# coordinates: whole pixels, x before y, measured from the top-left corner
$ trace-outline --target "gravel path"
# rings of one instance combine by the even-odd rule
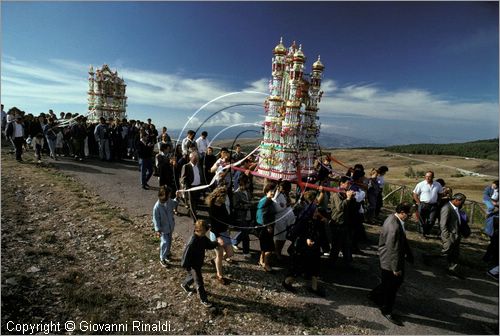
[[[368,245],[363,249],[364,255],[355,257],[353,268],[339,268],[335,270],[328,270],[323,277],[324,285],[327,289],[327,298],[314,298],[300,291],[297,295],[300,300],[316,305],[322,310],[330,310],[347,318],[350,322],[375,334],[498,334],[498,283],[487,277],[482,269],[463,268],[467,279],[462,280],[448,276],[444,271],[444,260],[435,260],[431,266],[423,265],[421,257],[422,250],[414,249],[417,263],[408,266],[406,278],[396,300],[395,312],[402,316],[405,326],[401,327],[393,325],[382,317],[377,309],[367,300],[367,294],[378,282],[378,262],[375,245]],[[133,162],[110,163],[93,160],[83,163],[68,159],[64,159],[54,163],[60,170],[75,177],[98,195],[112,204],[122,208],[132,217],[150,216],[153,205],[157,199],[157,189],[144,190],[140,187],[138,165]],[[186,238],[190,233],[190,220],[187,216],[177,217],[177,234]],[[369,234],[370,241],[377,241],[377,234]],[[155,176],[148,184],[156,186]],[[278,282],[282,276],[277,275]],[[483,265],[479,259],[478,264]]]

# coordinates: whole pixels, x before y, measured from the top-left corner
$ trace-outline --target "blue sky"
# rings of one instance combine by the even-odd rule
[[[150,2],[1,2],[2,42],[1,100],[7,109],[14,105],[34,115],[52,108],[56,111],[86,112],[87,73],[89,65],[100,66],[105,63],[124,77],[128,87],[128,117],[143,120],[150,116],[159,127],[182,128],[193,113],[208,102],[231,92],[247,91],[268,93],[272,51],[282,35],[287,46],[294,40],[303,45],[308,70],[319,54],[325,66],[323,96],[319,113],[322,131],[369,139],[383,143],[446,142],[498,137],[498,75],[498,2]],[[256,92],[224,96],[209,104],[193,117],[186,127],[195,129],[209,115],[222,108],[228,108],[211,119],[206,126],[226,126],[241,123],[260,123],[263,118],[262,102],[265,96]],[[252,105],[229,107],[238,104]]]

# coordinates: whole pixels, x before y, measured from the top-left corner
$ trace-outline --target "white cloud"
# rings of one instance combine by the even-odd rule
[[[325,80],[322,82],[321,89],[325,94],[327,94],[332,93],[338,90],[338,86],[336,81],[332,80]]]
[[[268,91],[269,78],[263,78],[247,83],[243,89],[231,87],[226,83],[214,79],[148,71],[124,67],[119,69],[119,75],[124,77],[127,84],[128,108],[129,115],[140,118],[134,114],[155,112],[158,121],[173,127],[181,127],[191,116],[195,117],[189,122],[190,126],[200,123],[217,110],[241,104],[252,104],[261,106]],[[326,118],[346,113],[363,117],[403,120],[428,120],[434,122],[445,122],[450,119],[471,120],[487,123],[498,123],[498,102],[467,102],[451,100],[423,89],[415,88],[396,90],[387,90],[374,84],[354,84],[342,85],[336,81],[327,79],[323,83],[322,89],[324,93],[320,106],[319,116]],[[2,60],[2,101],[6,107],[17,106],[27,111],[35,113],[52,108],[61,111],[72,111],[67,107],[76,108],[75,112],[87,111],[87,73],[89,65],[61,59],[52,59],[43,64],[22,61],[5,55]],[[263,118],[263,109],[253,105],[247,114],[243,108],[236,113],[231,109],[224,110],[209,120],[210,125],[228,125]],[[192,114],[206,104],[196,116]]]
[[[346,113],[374,118],[405,120],[425,120],[441,122],[451,118],[455,120],[481,120],[486,123],[493,122],[498,122],[498,103],[492,102],[472,102],[452,101],[422,89],[408,89],[392,91],[386,90],[371,84],[369,85],[352,85],[341,87],[330,95],[325,94],[320,105],[319,116],[326,115],[333,116],[338,113]]]
[[[252,91],[266,93],[266,95],[269,91],[269,79],[263,78],[256,81],[249,83],[249,85],[248,87],[243,90],[245,91]]]
[[[222,111],[209,120],[206,125],[209,126],[222,126],[238,124],[243,122],[244,121],[244,117],[242,114],[235,112]]]

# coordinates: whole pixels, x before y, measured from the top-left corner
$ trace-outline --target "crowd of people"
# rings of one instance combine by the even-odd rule
[[[194,133],[189,133],[182,143],[189,160],[181,169],[180,185],[181,191],[176,193],[177,197],[185,196],[196,230],[183,255],[189,255],[192,244],[204,232],[209,231],[209,243],[197,245],[199,249],[216,249],[215,258],[212,262],[215,267],[217,280],[225,285],[223,261],[232,263],[233,252],[242,249],[244,258],[249,258],[249,234],[255,235],[259,242],[259,264],[265,272],[273,272],[273,264],[282,261],[282,251],[286,241],[290,242],[288,249],[288,270],[281,284],[286,291],[295,292],[294,283],[299,275],[310,280],[309,292],[322,296],[326,293],[317,283],[321,272],[321,258],[327,256],[331,266],[335,267],[340,256],[346,265],[353,263],[353,254],[362,253],[358,244],[368,242],[363,223],[376,223],[380,218],[384,177],[389,170],[387,166],[372,168],[367,177],[362,163],[356,165],[343,174],[333,171],[328,155],[316,163],[317,174],[306,181],[320,186],[314,190],[298,190],[293,194],[291,182],[266,180],[260,198],[254,192],[252,173],[256,163],[252,155],[246,156],[240,152],[231,154],[227,148],[222,148],[218,156],[204,162],[212,153],[198,154]],[[413,192],[414,204],[403,202],[396,207],[396,211],[383,221],[379,242],[379,251],[381,274],[381,282],[368,296],[379,306],[384,317],[396,325],[403,324],[392,312],[397,291],[403,282],[405,261],[413,262],[413,254],[407,241],[404,224],[415,208],[419,231],[424,239],[428,239],[437,220],[439,224],[437,234],[442,241],[441,253],[434,257],[445,257],[448,267],[448,274],[463,278],[458,269],[461,238],[470,236],[467,217],[462,208],[466,200],[465,194],[452,192],[442,179],[434,180],[434,172],[428,171],[425,175],[425,180],[417,184]],[[498,181],[484,191],[488,195],[492,214],[496,213],[496,220],[491,226],[491,243],[484,260],[497,265],[487,272],[498,280],[498,220]],[[205,305],[210,306],[203,284],[201,269],[194,269],[187,266],[188,276],[182,286],[186,292],[192,292],[191,283],[195,283],[200,290],[200,300]],[[203,200],[208,208],[208,219],[200,219],[197,213]],[[325,191],[332,185],[338,186],[338,192]],[[234,171],[231,167],[231,163],[245,168]],[[204,257],[204,253],[198,252],[198,257]]]
[[[61,157],[71,157],[80,161],[90,157],[97,157],[104,161],[116,161],[127,158],[134,160],[138,159],[140,142],[145,136],[147,144],[159,147],[163,143],[172,144],[172,140],[164,126],[160,133],[150,119],[146,121],[109,118],[100,118],[99,122],[89,122],[87,117],[82,115],[62,112],[58,116],[51,110],[46,113],[41,113],[37,116],[14,107],[5,112],[2,104],[2,136],[11,143],[17,159],[21,163],[23,151],[28,151],[31,146],[34,151],[37,162],[41,163],[44,156],[54,161]]]
[[[38,163],[44,154],[56,161],[61,154],[81,161],[92,155],[106,161],[128,158],[138,161],[140,169],[140,187],[150,189],[149,180],[155,175],[158,179],[158,199],[153,208],[153,227],[160,240],[160,264],[167,268],[172,260],[171,245],[179,203],[185,205],[193,222],[194,232],[184,251],[181,264],[189,274],[180,287],[191,294],[193,282],[203,305],[211,306],[205,290],[201,271],[206,249],[215,249],[215,257],[212,261],[215,268],[217,281],[226,285],[223,262],[232,264],[234,251],[242,250],[243,258],[250,259],[250,242],[252,234],[259,242],[259,264],[265,272],[273,273],[273,263],[283,262],[283,248],[288,240],[288,270],[281,284],[286,291],[295,292],[294,282],[301,275],[310,280],[309,290],[320,297],[325,294],[318,282],[321,271],[321,257],[327,257],[331,266],[335,267],[340,257],[347,266],[353,262],[353,255],[362,253],[359,245],[368,241],[363,223],[373,224],[383,222],[379,242],[381,282],[369,296],[381,309],[382,315],[395,324],[401,323],[392,313],[396,292],[403,281],[405,260],[414,261],[406,236],[404,224],[415,206],[418,220],[418,229],[423,239],[428,239],[438,221],[438,235],[442,241],[441,256],[447,258],[449,274],[460,277],[458,265],[461,238],[469,236],[467,215],[461,209],[466,199],[463,193],[454,194],[441,178],[434,180],[434,171],[426,172],[425,179],[417,184],[413,191],[414,204],[400,203],[395,212],[383,220],[381,213],[385,174],[390,170],[387,166],[372,168],[366,172],[362,164],[357,164],[341,173],[333,169],[330,155],[323,155],[315,164],[317,174],[306,178],[307,182],[318,186],[312,189],[293,189],[291,182],[266,180],[261,191],[255,190],[252,172],[257,167],[257,155],[243,153],[240,145],[236,144],[233,149],[223,148],[216,155],[204,130],[197,139],[195,130],[188,130],[183,140],[174,143],[165,126],[159,133],[150,118],[145,122],[123,119],[100,119],[98,123],[88,123],[86,117],[62,113],[57,117],[52,110],[36,117],[14,108],[5,113],[2,106],[2,130],[15,149],[16,159],[22,162],[22,151],[28,146],[32,146]],[[490,263],[488,274],[498,280],[498,180],[484,190],[484,200],[488,213],[485,232],[492,240],[483,261]],[[205,217],[199,213],[201,208],[207,209]],[[328,190],[332,186],[338,189],[334,192]]]

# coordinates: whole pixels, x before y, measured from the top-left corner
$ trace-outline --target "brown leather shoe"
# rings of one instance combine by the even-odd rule
[[[226,285],[227,283],[227,281],[224,277],[216,275],[216,278],[218,282],[222,285]]]

